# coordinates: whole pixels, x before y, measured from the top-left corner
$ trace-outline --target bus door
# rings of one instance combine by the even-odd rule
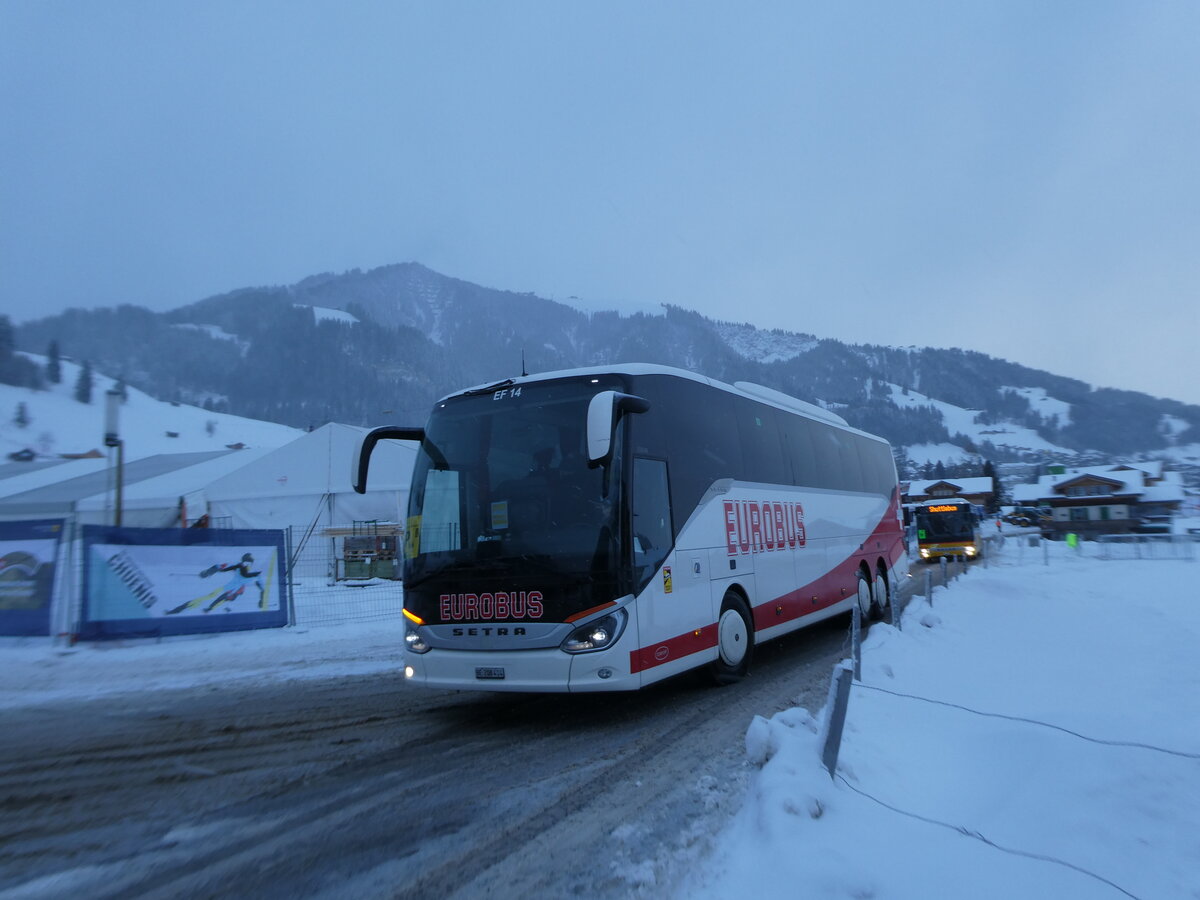
[[[680,601],[685,599],[677,588],[680,582],[674,571],[672,512],[669,488],[668,468],[665,460],[638,456],[634,458],[632,477],[632,510],[631,548],[635,593],[638,597],[637,613],[642,645],[668,639],[695,625],[688,624],[694,620]]]

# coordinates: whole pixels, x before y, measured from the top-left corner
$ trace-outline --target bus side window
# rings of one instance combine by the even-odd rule
[[[745,404],[738,407],[736,412],[737,430],[741,442],[744,467],[744,479],[751,482],[774,484],[790,484],[792,480],[792,469],[790,461],[785,458],[775,410],[762,404]]]
[[[890,498],[896,483],[896,475],[895,464],[888,445],[860,438],[859,448],[864,464],[864,470],[870,479],[867,489],[871,492]]]
[[[834,428],[823,423],[813,422],[810,426],[813,442],[813,458],[815,465],[815,473],[814,486],[829,489],[842,489],[840,474],[841,461],[838,450],[838,443]]]
[[[834,436],[836,440],[838,456],[840,463],[838,489],[856,492],[862,492],[868,489],[863,464],[858,451],[857,441],[853,435],[835,431]]]
[[[787,456],[792,468],[792,484],[799,486],[815,486],[819,483],[812,437],[809,420],[799,417],[788,417],[780,421]]]
[[[670,496],[666,461],[639,457],[635,457],[633,473],[633,515],[634,565],[639,571],[639,582],[644,583],[645,579],[656,570],[668,553],[673,543]]]

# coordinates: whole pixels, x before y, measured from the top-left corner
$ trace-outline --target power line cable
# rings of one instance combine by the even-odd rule
[[[948,829],[981,842],[1002,852],[1012,855],[1055,864],[1072,870],[1094,879],[1110,887],[1133,900],[1142,900],[1137,896],[1109,879],[1088,870],[1076,864],[1051,856],[1008,847],[998,844],[977,831],[905,810],[883,801],[851,783],[839,773],[836,777],[853,791],[898,814],[929,824]]]
[[[1143,749],[1149,750],[1188,759],[1200,759],[1200,753],[1174,750],[1140,742],[1105,740],[1088,736],[1054,724],[1024,717],[982,711],[946,701],[932,699],[894,691],[856,681],[853,686],[898,697],[961,710],[980,716],[1003,719],[1035,725],[1059,731],[1086,741],[1102,745]]]

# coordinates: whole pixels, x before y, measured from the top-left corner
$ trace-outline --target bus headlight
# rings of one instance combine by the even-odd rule
[[[416,654],[424,654],[432,648],[417,629],[407,630],[405,637],[405,645],[406,651]]]
[[[618,609],[611,614],[575,629],[561,644],[561,649],[569,653],[585,653],[606,649],[616,643],[623,631],[628,619],[627,612],[623,609]]]
[[[966,555],[970,557],[976,555],[977,551],[976,547],[972,546],[967,546],[965,549]]]
[[[926,548],[922,548],[920,551],[920,556],[923,558],[929,558],[931,552]]]

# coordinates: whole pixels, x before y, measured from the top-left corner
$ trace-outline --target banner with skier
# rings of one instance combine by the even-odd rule
[[[85,570],[83,617],[79,635],[84,638],[148,634],[175,634],[273,627],[287,624],[287,593],[283,532],[259,531],[107,528],[84,526]]]

